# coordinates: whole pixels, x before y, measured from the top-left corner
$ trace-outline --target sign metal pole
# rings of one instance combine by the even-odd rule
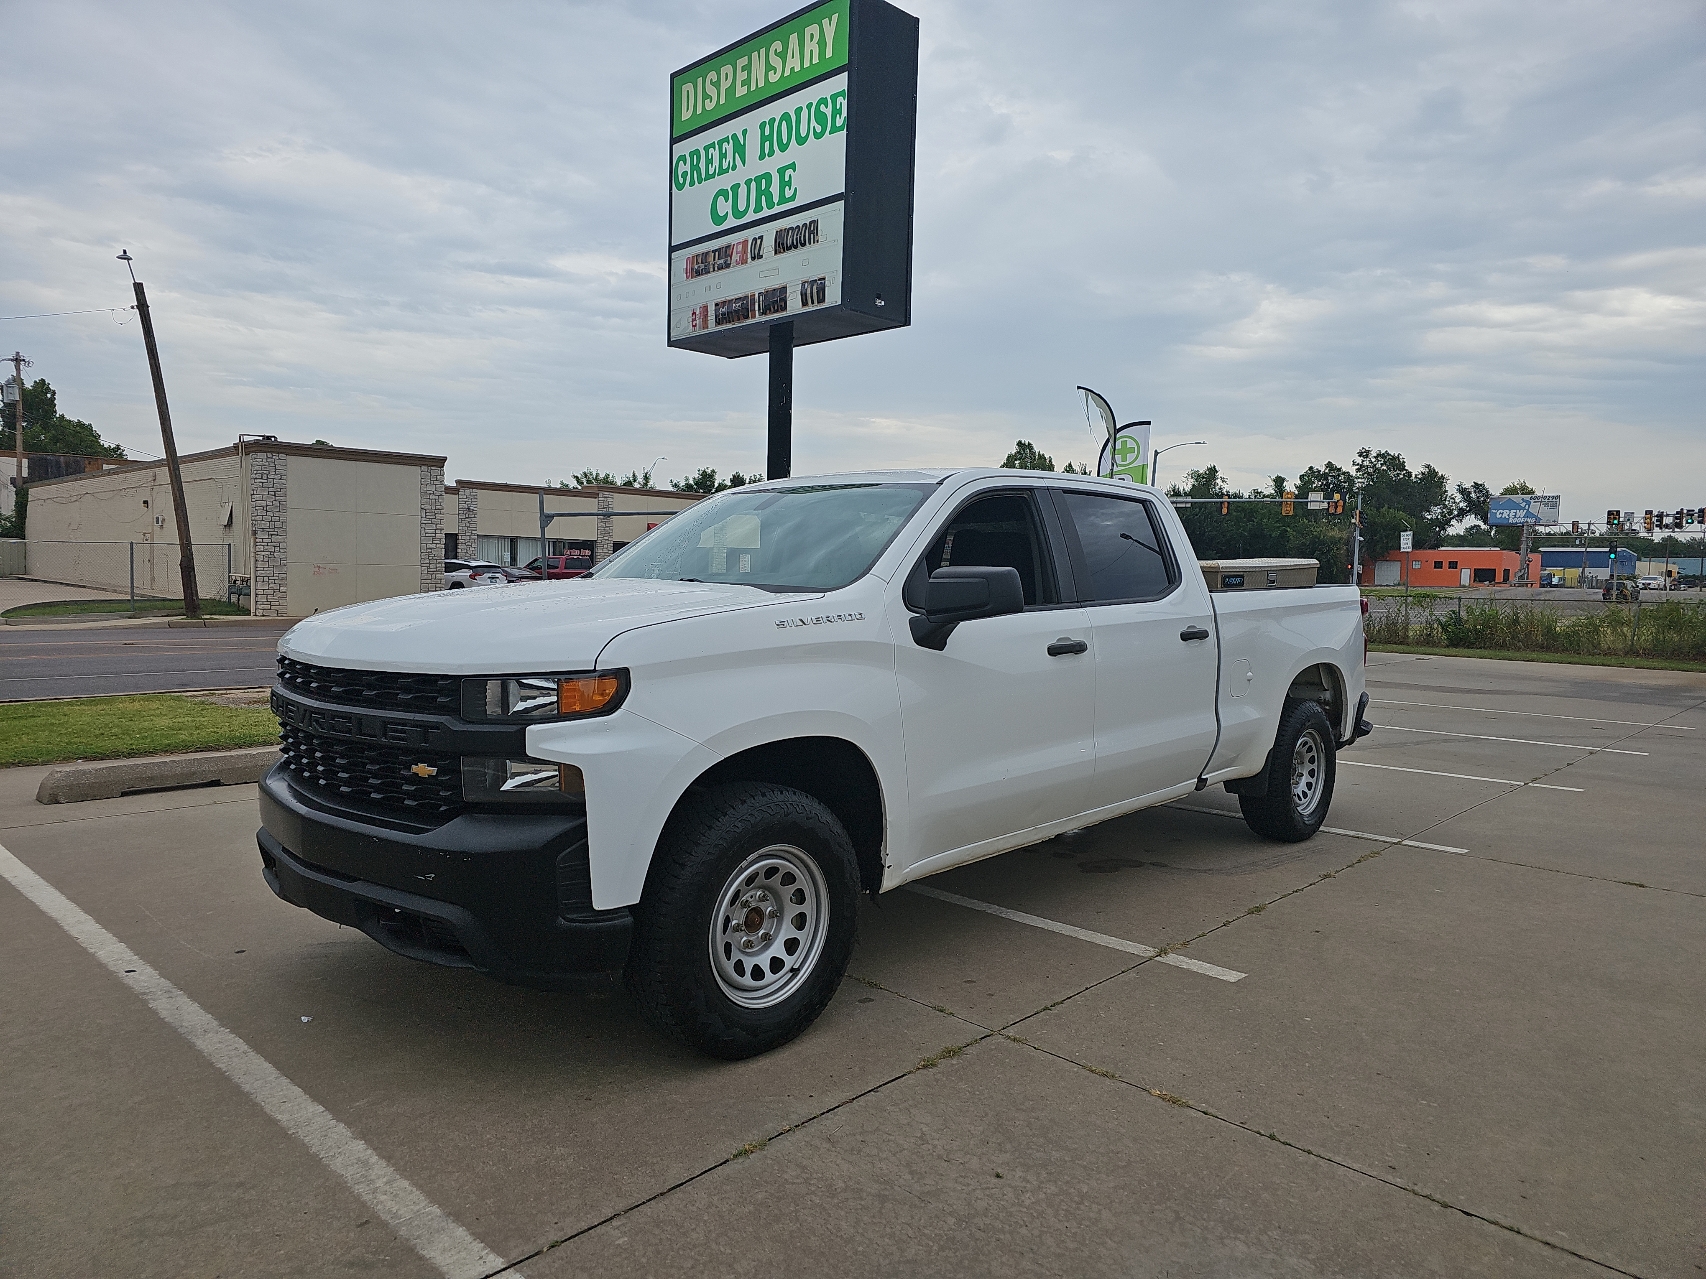
[[[791,475],[791,440],[793,385],[793,353],[794,325],[792,321],[771,324],[769,331],[769,374],[767,480],[787,478]]]

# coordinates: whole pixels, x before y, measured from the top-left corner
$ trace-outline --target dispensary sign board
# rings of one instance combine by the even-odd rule
[[[733,357],[766,351],[770,324],[793,321],[795,346],[909,324],[918,33],[917,19],[880,0],[829,0],[803,9],[676,73],[671,79],[669,345]]]

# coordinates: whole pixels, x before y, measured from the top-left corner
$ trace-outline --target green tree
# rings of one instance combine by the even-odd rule
[[[583,487],[595,485],[616,486],[618,482],[613,473],[587,469],[573,475],[572,485],[560,482],[559,487]]]
[[[1053,472],[1055,468],[1054,459],[1040,452],[1031,442],[1020,439],[1001,465],[1003,468]]]
[[[121,446],[104,442],[95,427],[84,421],[67,417],[58,411],[56,390],[44,379],[38,379],[23,389],[25,452],[53,453],[124,459],[127,455]],[[0,432],[0,453],[15,452],[15,408],[8,408]]]
[[[697,493],[707,495],[760,482],[763,477],[755,473],[749,476],[738,471],[731,473],[727,479],[719,481],[717,470],[706,466],[692,476],[671,482],[671,489],[678,492]]]

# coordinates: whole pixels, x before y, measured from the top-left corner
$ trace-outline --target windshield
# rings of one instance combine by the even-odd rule
[[[863,575],[923,501],[931,485],[866,483],[813,485],[780,490],[730,491],[676,515],[599,566],[591,575],[609,578],[644,578],[741,584],[779,591],[827,591],[842,588]]]

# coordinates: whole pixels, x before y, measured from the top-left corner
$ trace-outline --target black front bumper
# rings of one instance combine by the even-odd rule
[[[592,910],[584,814],[464,813],[429,831],[394,829],[303,802],[279,765],[259,785],[262,827],[257,835],[266,883],[280,898],[338,923],[354,926],[399,955],[445,965],[472,968],[510,984],[556,990],[608,983],[626,964],[633,923],[629,910]]]

